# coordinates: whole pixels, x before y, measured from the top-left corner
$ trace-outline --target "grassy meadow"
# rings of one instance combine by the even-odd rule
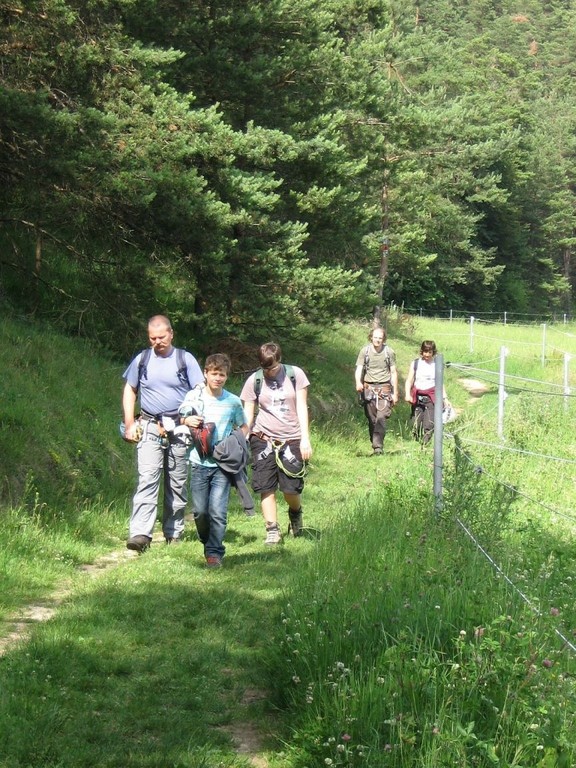
[[[368,329],[360,325],[338,326],[313,343],[285,349],[285,361],[302,365],[309,374],[314,450],[303,499],[307,536],[265,549],[261,517],[247,518],[236,495],[231,502],[225,566],[218,572],[207,570],[191,523],[184,542],[175,548],[158,541],[141,557],[124,547],[134,475],[133,449],[118,438],[122,365],[88,346],[6,318],[0,330],[3,377],[1,457],[2,461],[0,647],[0,768],[242,768],[314,768],[321,766],[450,768],[454,766],[567,768],[576,764],[576,734],[574,563],[574,400],[563,391],[567,355],[576,354],[576,329],[562,325],[547,328],[475,323],[473,338],[469,323],[390,316],[388,330],[402,379],[423,338],[435,339],[446,363],[445,387],[460,416],[444,433],[442,507],[433,496],[433,447],[423,450],[411,437],[408,404],[400,403],[390,419],[383,458],[371,457],[365,421],[353,389],[353,366]],[[31,605],[55,608],[51,620],[29,624],[20,641],[2,643]],[[502,440],[498,434],[498,372],[501,346],[508,348],[506,388]],[[473,397],[463,384],[469,378],[484,383],[486,394]],[[239,392],[239,376],[228,383]]]

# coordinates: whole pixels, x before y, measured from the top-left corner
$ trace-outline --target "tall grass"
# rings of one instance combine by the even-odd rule
[[[393,486],[370,497],[345,517],[339,516],[318,547],[317,556],[291,577],[285,593],[285,603],[278,634],[275,689],[279,705],[287,707],[295,718],[293,737],[286,743],[294,768],[312,765],[427,766],[552,765],[551,756],[573,761],[576,693],[569,673],[574,672],[574,661],[555,641],[551,619],[534,615],[505,580],[495,579],[488,563],[449,520],[431,517],[431,498],[417,488]]]
[[[51,336],[51,354],[45,353],[46,336],[40,330],[8,321],[2,331],[7,396],[0,405],[0,418],[14,427],[14,454],[5,446],[0,560],[4,573],[1,618],[29,600],[46,596],[64,578],[71,591],[53,620],[34,629],[30,640],[7,650],[0,665],[0,768],[123,767],[242,768],[247,759],[236,751],[231,734],[254,728],[260,733],[260,763],[275,768],[315,768],[324,764],[436,768],[467,766],[563,767],[576,764],[574,658],[570,645],[576,625],[573,600],[574,493],[569,472],[539,454],[573,455],[571,425],[562,400],[514,391],[506,401],[505,441],[496,439],[496,387],[473,401],[458,379],[477,375],[450,366],[446,371],[446,389],[461,415],[444,436],[443,504],[439,510],[432,493],[433,455],[411,439],[408,405],[400,403],[390,420],[383,459],[371,458],[365,419],[354,394],[353,367],[368,330],[363,324],[337,327],[311,345],[285,350],[285,360],[304,366],[310,376],[314,450],[303,498],[307,536],[270,551],[264,548],[262,519],[246,517],[236,496],[232,497],[225,567],[217,573],[207,572],[191,525],[178,548],[155,544],[143,557],[126,557],[96,578],[77,568],[108,549],[123,551],[133,479],[133,451],[117,437],[121,367],[70,341]],[[495,329],[469,353],[467,324],[390,321],[389,336],[403,375],[423,338],[435,338],[446,360],[497,370],[499,346],[516,333],[520,352],[507,362],[513,374],[554,382],[561,376],[561,363],[540,364],[536,332],[522,345],[522,328]],[[41,388],[37,420],[28,406],[36,387]],[[25,382],[33,368],[35,388]]]

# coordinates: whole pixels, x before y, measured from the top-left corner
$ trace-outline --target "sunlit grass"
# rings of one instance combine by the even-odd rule
[[[53,620],[33,628],[31,639],[8,649],[0,665],[0,764],[5,768],[76,766],[246,767],[246,757],[236,752],[230,728],[256,727],[270,768],[314,768],[321,765],[363,765],[371,767],[538,766],[571,765],[575,762],[573,656],[569,646],[576,623],[573,595],[574,530],[571,470],[536,454],[573,455],[570,409],[567,416],[562,399],[514,392],[505,403],[505,441],[497,440],[495,391],[473,401],[458,380],[466,374],[450,366],[446,371],[447,392],[461,413],[444,440],[443,506],[438,510],[432,491],[433,452],[413,442],[408,421],[409,407],[402,402],[390,420],[382,459],[371,457],[365,419],[354,394],[353,371],[357,351],[366,341],[367,325],[335,327],[312,348],[286,352],[285,361],[302,365],[310,375],[314,450],[303,498],[306,536],[271,550],[265,547],[262,517],[246,518],[236,494],[232,495],[225,567],[217,573],[207,571],[191,524],[179,547],[155,543],[144,556],[126,556],[124,545],[133,480],[133,453],[117,436],[120,377],[94,356],[94,370],[81,349],[58,340],[81,374],[73,379],[78,404],[94,398],[94,380],[100,380],[97,421],[51,418],[48,404],[43,410],[46,429],[38,434],[37,456],[52,445],[60,457],[72,457],[83,439],[83,465],[65,469],[77,496],[61,493],[62,471],[29,477],[23,505],[6,506],[0,519],[3,617],[19,606],[44,597],[65,580],[69,591]],[[479,354],[495,355],[510,326],[469,359],[465,325],[438,323],[416,320],[417,329],[390,322],[389,335],[403,377],[423,338],[435,338],[446,360],[485,365]],[[535,346],[530,354],[510,356],[506,363],[516,375],[553,381],[561,367],[541,366]],[[94,576],[77,568],[108,550],[123,552],[116,565]],[[14,379],[1,413],[25,415],[24,404],[14,401],[22,386]],[[19,370],[28,371],[38,356],[33,345],[19,347]],[[92,482],[103,496],[81,497]],[[288,521],[283,504],[279,507],[284,532]],[[23,426],[15,444],[25,448]],[[8,339],[22,331],[8,328]]]

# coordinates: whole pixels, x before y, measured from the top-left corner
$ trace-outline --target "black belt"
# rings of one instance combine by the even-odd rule
[[[143,412],[141,412],[140,417],[142,420],[152,422],[158,423],[161,417],[162,416],[154,416],[150,414]]]

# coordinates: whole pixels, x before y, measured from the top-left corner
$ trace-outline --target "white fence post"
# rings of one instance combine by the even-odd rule
[[[475,319],[472,315],[470,318],[470,353],[473,353],[474,349],[474,319]]]
[[[570,356],[568,353],[564,353],[564,396],[564,410],[567,411],[568,409],[570,391],[569,380],[569,366]]]
[[[498,393],[499,394],[498,401],[498,437],[503,440],[504,428],[504,402],[507,396],[504,388],[505,374],[505,360],[509,351],[506,347],[502,346],[500,350],[499,388]]]
[[[542,326],[543,333],[542,338],[542,347],[541,362],[543,368],[545,366],[546,358],[546,324],[545,322]]]
[[[433,491],[435,503],[435,511],[438,515],[442,510],[443,504],[443,422],[442,416],[443,410],[444,372],[444,359],[442,354],[437,354],[435,358],[435,393],[434,416],[434,431],[433,435],[434,441],[433,486]]]

